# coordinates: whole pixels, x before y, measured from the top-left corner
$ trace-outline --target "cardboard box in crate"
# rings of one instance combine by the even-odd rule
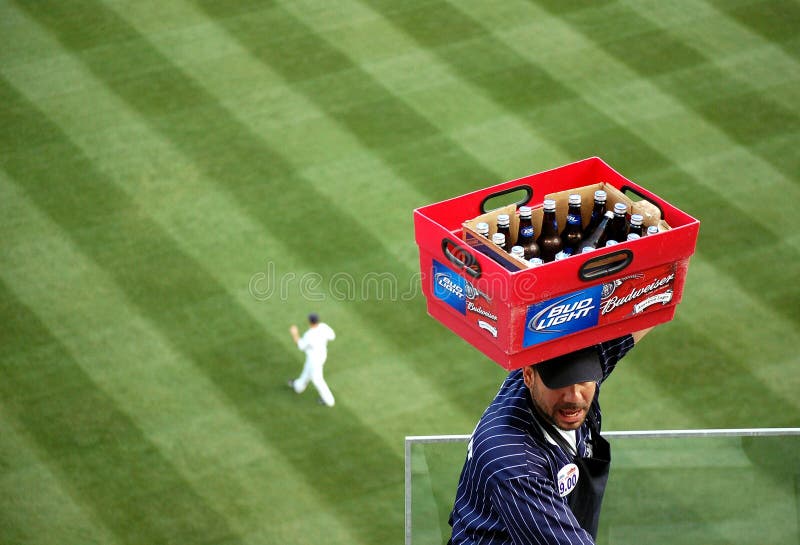
[[[414,213],[415,237],[419,248],[422,284],[429,314],[506,369],[515,369],[671,320],[682,295],[689,259],[694,251],[700,223],[694,218],[621,175],[600,159],[594,157],[416,209]],[[583,197],[584,226],[588,221],[595,189],[607,190],[609,208],[621,200],[645,217],[645,225],[659,225],[658,234],[532,268],[507,254],[497,251],[490,242],[473,231],[476,221],[487,219],[494,230],[496,214],[506,212],[512,216],[512,235],[516,233],[517,219],[513,211],[520,205],[532,206],[538,236],[544,198],[556,199],[560,228],[564,228],[568,193],[579,192]],[[512,202],[491,211],[486,207],[504,199]]]

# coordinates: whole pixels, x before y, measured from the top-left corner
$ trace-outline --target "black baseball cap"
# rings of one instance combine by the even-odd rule
[[[602,367],[596,346],[592,346],[573,352],[536,364],[535,368],[545,385],[552,390],[583,382],[599,382],[602,378]]]
[[[311,313],[308,315],[308,319],[309,323],[313,324],[317,324],[319,321],[319,315],[316,313]]]

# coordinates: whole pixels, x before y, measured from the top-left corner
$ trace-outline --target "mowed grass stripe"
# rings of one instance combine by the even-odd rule
[[[551,55],[554,63],[571,68],[564,76],[565,82],[575,79],[571,87],[592,89],[583,95],[586,101],[609,117],[617,120],[656,149],[668,150],[672,164],[680,164],[703,188],[724,188],[723,194],[738,215],[746,215],[759,222],[784,244],[792,244],[785,239],[786,226],[797,222],[790,208],[770,207],[770,217],[760,216],[760,211],[749,210],[754,187],[758,187],[758,196],[767,203],[791,200],[800,193],[795,179],[789,178],[745,147],[733,141],[716,126],[698,116],[673,97],[664,93],[611,57],[600,52],[589,54],[590,44],[562,29],[554,22],[538,33],[527,42],[515,44],[514,38],[524,38],[523,30],[517,30],[505,40],[512,47],[518,44],[518,51],[523,54],[525,50],[535,51],[545,44],[567,42],[572,47],[561,47]],[[755,260],[764,258],[759,249],[744,248],[736,255]],[[490,17],[484,9],[474,8],[470,15],[479,20]],[[654,174],[650,173],[643,183],[650,188]],[[693,139],[676,139],[676,135],[693,134]],[[592,68],[601,64],[605,69],[596,74]],[[691,202],[691,196],[684,196],[685,202]]]
[[[371,8],[357,2],[338,2],[335,8],[360,14],[355,22],[342,22],[332,12],[334,8],[308,11],[291,2],[284,3],[287,9],[307,26],[314,28],[330,44],[356,63],[390,93],[398,96],[411,108],[435,126],[488,170],[497,173],[490,179],[466,177],[456,191],[460,193],[493,183],[522,176],[543,165],[562,164],[573,160],[500,108],[480,90],[463,79],[448,66]],[[417,161],[417,155],[409,155],[408,161]],[[441,168],[433,171],[438,176]]]
[[[10,264],[0,274],[29,308],[36,309],[39,318],[57,340],[68,350],[97,387],[111,397],[119,409],[130,417],[148,440],[215,512],[223,516],[237,535],[256,532],[280,538],[303,509],[326,510],[317,495],[270,444],[220,397],[214,385],[188,361],[175,352],[147,322],[139,317],[115,285],[93,264],[73,249],[58,228],[39,215],[25,199],[7,182],[1,189],[5,197],[3,204],[13,211],[19,223],[5,227],[5,256]],[[287,391],[285,395],[272,401],[287,404],[294,401]],[[334,518],[329,525],[339,533],[347,532]],[[44,256],[59,267],[42,266]],[[295,493],[288,499],[284,493],[290,487]],[[42,501],[43,512],[49,505]]]
[[[163,134],[210,179],[215,179],[236,198],[240,204],[277,237],[282,238],[295,253],[305,256],[308,267],[328,279],[343,271],[359,279],[375,272],[375,262],[394,271],[411,270],[411,263],[398,263],[384,250],[376,235],[367,232],[334,202],[324,197],[306,180],[298,176],[282,156],[221,109],[216,101],[160,54],[134,29],[99,4],[84,2],[88,17],[96,17],[124,43],[126,50],[136,51],[137,63],[153,65],[146,79],[120,79],[117,64],[107,62],[105,48],[90,49],[80,54],[89,69],[155,129]],[[406,339],[419,340],[418,349],[429,340],[420,336],[419,317],[421,309],[418,300],[392,300],[393,312],[386,312],[385,306],[368,301],[359,308],[368,321],[376,325],[368,334],[378,336],[395,349],[407,347]],[[58,15],[58,8],[46,9],[44,4],[20,4],[20,8],[49,29],[66,46],[87,42],[80,25],[68,27]],[[325,220],[326,237],[309,237],[290,222],[275,219],[275,210],[303,210],[307,217]],[[416,373],[429,377],[447,377],[447,369],[429,365],[419,359],[412,359]],[[456,390],[445,384],[439,394],[468,411],[475,410]],[[295,23],[289,22],[289,30],[277,30],[291,34]],[[430,337],[432,345],[438,342],[436,337]],[[318,43],[313,42],[308,46],[313,49]],[[432,382],[441,386],[439,379]],[[437,339],[451,338],[445,335]]]
[[[352,444],[359,447],[357,463],[379,482],[400,482],[402,476],[392,477],[393,469],[402,465],[399,455],[359,422],[358,415],[341,406],[339,415],[345,423],[337,430],[348,438],[348,445],[320,450],[313,459],[296,446],[302,438],[287,431],[308,428],[316,419],[315,413],[291,412],[292,418],[286,418],[289,407],[259,399],[258,394],[275,385],[276,376],[265,378],[263,366],[252,358],[253,353],[278,362],[290,358],[284,349],[269,341],[264,329],[249,317],[215,280],[177,247],[172,240],[106,178],[45,118],[3,80],[0,85],[0,94],[6,107],[1,113],[3,122],[39,134],[51,134],[51,146],[31,150],[8,134],[2,139],[7,153],[0,157],[0,165],[16,180],[26,180],[23,190],[69,236],[82,251],[104,268],[141,312],[152,321],[181,353],[207,375],[226,396],[229,402],[285,456],[322,498],[326,498],[335,511],[342,494],[368,493],[377,481],[357,481],[347,492],[331,485],[331,477],[352,470]],[[364,520],[355,512],[339,512],[366,541],[378,528],[376,524]],[[397,531],[399,521],[388,516],[380,531],[391,535]],[[75,218],[74,209],[98,211],[97,215]],[[38,161],[40,152],[51,158],[48,164]]]
[[[493,179],[495,175],[480,164],[427,120],[379,83],[353,61],[283,7],[272,3],[269,9],[243,17],[229,17],[224,6],[216,2],[199,0],[194,3],[227,29],[252,55],[281,76],[299,93],[305,96],[321,110],[348,129],[364,147],[387,163],[400,179],[416,188],[418,192],[435,200],[456,194],[465,180]],[[446,164],[442,164],[442,157],[452,158]],[[271,28],[271,33],[264,32],[263,28]]]
[[[454,6],[427,2],[419,10],[399,9],[374,0],[370,3],[377,9],[384,8],[385,15],[452,66],[467,80],[483,88],[501,105],[514,112],[551,141],[579,157],[599,154],[636,182],[636,172],[642,173],[643,184],[659,193],[659,187],[670,187],[666,195],[674,196],[675,202],[692,202],[695,210],[702,211],[701,220],[705,222],[698,251],[704,253],[749,292],[781,310],[783,316],[797,322],[798,293],[786,290],[796,276],[800,255],[777,240],[766,227],[752,218],[741,214],[738,208],[727,201],[724,191],[711,188],[698,192],[690,174],[643,138],[593,106],[574,89],[558,79],[543,66],[525,57],[496,38],[488,35],[471,41],[459,42],[460,36],[481,36],[481,24]],[[765,286],[760,277],[740,267],[739,259],[728,250],[736,242],[750,248],[755,243],[765,255],[781,253],[789,266],[778,269],[774,284]],[[464,59],[480,58],[482,54],[505,59],[506,65],[516,67],[512,72],[484,73]],[[564,131],[570,117],[592,124],[593,130]],[[523,74],[537,85],[526,84]],[[541,106],[554,106],[549,111]],[[569,104],[569,111],[560,107]]]
[[[800,339],[796,328],[762,301],[753,297],[701,256],[695,256],[692,261],[684,295],[673,321],[659,327],[626,358],[620,374],[604,386],[604,411],[609,413],[608,429],[642,429],[644,421],[649,429],[752,427],[794,427],[800,406],[793,393],[800,385],[800,375],[795,371],[800,361],[795,349]],[[724,384],[725,395],[713,389],[708,384]],[[770,324],[768,329],[753,324]]]
[[[599,47],[629,67],[642,77],[647,78],[664,91],[682,101],[689,108],[727,134],[732,140],[747,146],[788,176],[796,176],[796,171],[787,169],[783,157],[771,154],[757,146],[760,141],[786,134],[796,134],[800,129],[800,115],[773,101],[766,95],[752,89],[740,78],[733,77],[691,44],[678,38],[669,28],[664,28],[650,13],[643,13],[631,6],[613,5],[608,9],[588,10],[569,16],[567,21]],[[624,27],[636,30],[620,39],[617,34],[610,35],[593,23],[599,17],[624,21]],[[630,48],[631,39],[648,46],[639,48]]]
[[[416,258],[413,237],[409,236],[410,210],[429,200],[410,185],[402,182],[381,159],[365,149],[348,129],[318,109],[314,103],[285,83],[282,77],[242,48],[225,29],[217,26],[191,4],[183,5],[179,12],[173,3],[172,10],[160,16],[151,6],[127,7],[118,14],[149,39],[155,48],[182,69],[186,76],[195,80],[241,123],[273,149],[280,150],[281,157],[321,194],[350,215],[363,231],[377,233],[375,240],[397,260],[406,264],[401,280],[402,288],[407,290]],[[326,233],[327,218],[311,218],[298,207],[294,221],[299,228],[311,230],[315,224]],[[209,50],[229,52],[223,56],[200,57],[192,46],[197,40],[195,28],[201,26]],[[169,16],[196,22],[190,29],[174,28],[169,31],[160,30]],[[269,248],[280,248],[283,244],[273,237]],[[275,211],[276,222],[291,211]],[[289,256],[291,250],[269,252],[274,255]],[[389,263],[374,272],[388,272]],[[392,206],[386,206],[389,195]],[[206,22],[196,23],[199,17]]]
[[[122,543],[167,543],[179,534],[188,542],[210,539],[233,543],[235,537],[222,518],[205,503],[146,439],[136,425],[86,375],[68,351],[55,339],[30,308],[21,302],[4,282],[0,282],[1,319],[6,326],[1,329],[3,352],[0,387],[5,408],[19,422],[47,455],[50,465],[74,497],[89,505],[93,512]],[[57,394],[41,392],[42,380],[59,386]],[[58,369],[50,365],[53,360],[58,361]]]
[[[710,3],[718,9],[761,36],[766,40],[777,45],[800,62],[800,40],[798,34],[798,28],[800,28],[800,6],[796,1],[788,0],[773,0],[754,2],[734,2],[727,0],[710,0]]]
[[[39,101],[47,114],[61,125],[72,141],[93,157],[98,169],[113,173],[139,207],[144,210],[199,263],[232,293],[246,310],[267,329],[283,333],[291,320],[302,320],[310,304],[321,304],[326,317],[337,327],[339,338],[332,348],[333,365],[328,368],[328,379],[342,404],[362,414],[362,419],[388,442],[402,448],[398,437],[420,431],[408,427],[411,420],[419,427],[426,425],[417,418],[409,420],[396,418],[397,414],[405,414],[414,407],[384,403],[385,396],[367,385],[395,382],[421,402],[428,402],[452,414],[459,411],[448,408],[449,401],[440,397],[431,382],[415,373],[414,362],[431,357],[388,349],[379,341],[365,343],[364,332],[376,325],[360,315],[359,307],[345,300],[317,303],[304,302],[302,293],[295,293],[299,278],[312,272],[301,268],[304,264],[293,262],[290,250],[257,225],[218,188],[208,181],[166,141],[149,131],[124,104],[93,83],[91,98],[72,93]],[[250,275],[266,273],[264,259],[275,267],[274,276],[293,275],[289,297],[280,294],[279,277],[257,285],[276,291],[269,298],[256,298],[245,291]],[[393,296],[387,292],[382,297],[374,286],[365,296],[378,298],[375,304],[391,305],[394,298],[418,292],[418,281],[410,272],[376,269],[375,273],[396,279],[399,292]],[[277,361],[256,354],[254,359],[271,369],[277,385],[296,372],[301,362],[301,354],[291,347],[285,334],[289,358]],[[92,131],[81,132],[83,113],[88,103],[99,118],[114,118],[114,131],[106,129],[103,138]],[[81,67],[65,60],[53,69],[52,83],[47,78],[37,82],[46,87],[56,86],[59,76],[76,80]],[[417,263],[416,250],[408,233],[402,236],[407,264]],[[131,135],[136,135],[137,146],[127,147],[123,163],[116,154]],[[387,226],[381,233],[392,234],[392,226]],[[91,74],[83,74],[87,81],[93,80]],[[323,286],[314,294],[322,295]],[[223,43],[222,49],[232,49]]]
[[[25,432],[22,424],[0,405],[0,466],[3,470],[0,474],[0,544],[35,543],[39,545],[57,545],[78,540],[82,543],[103,543],[112,544],[121,542],[104,525],[101,519],[72,496],[73,490],[64,484],[57,469],[54,471],[47,453]]]

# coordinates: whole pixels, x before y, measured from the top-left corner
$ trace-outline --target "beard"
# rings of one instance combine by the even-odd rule
[[[571,431],[580,427],[585,420],[588,414],[589,404],[567,403],[557,403],[548,410],[542,404],[537,398],[536,393],[532,390],[531,395],[532,403],[538,414],[555,427],[564,431]]]

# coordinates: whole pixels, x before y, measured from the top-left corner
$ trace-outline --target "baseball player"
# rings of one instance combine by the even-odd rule
[[[472,433],[450,520],[452,528],[450,544],[543,544],[594,544],[610,461],[610,447],[600,433],[599,385],[608,377],[617,363],[649,330],[645,330],[511,372]]]
[[[308,316],[309,328],[300,338],[298,326],[294,325],[290,326],[290,333],[295,343],[301,351],[305,352],[306,357],[303,369],[299,377],[287,383],[298,395],[305,390],[309,382],[313,384],[319,395],[319,402],[329,407],[333,407],[335,403],[334,397],[323,376],[323,367],[327,358],[327,344],[335,339],[335,331],[324,322],[320,322],[319,317],[315,312]]]

